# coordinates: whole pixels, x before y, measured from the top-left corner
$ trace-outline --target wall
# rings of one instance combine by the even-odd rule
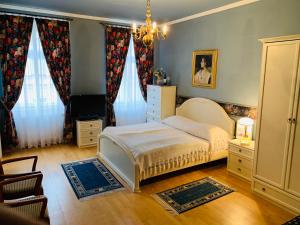
[[[200,97],[205,97],[221,101],[253,106],[257,106],[259,89],[261,50],[261,45],[258,39],[268,37],[296,34],[300,33],[300,27],[299,23],[300,19],[300,0],[261,0],[260,2],[229,10],[216,14],[177,24],[170,27],[170,33],[167,39],[159,43],[159,66],[165,68],[172,78],[173,83],[177,86],[179,95]],[[217,72],[217,85],[216,89],[193,88],[191,84],[191,75],[192,51],[197,49],[219,49],[219,54]]]
[[[75,19],[70,23],[71,58],[72,73],[71,82],[71,95],[80,94],[103,94],[106,92],[105,89],[105,31],[103,26],[97,21],[86,20],[80,19]]]

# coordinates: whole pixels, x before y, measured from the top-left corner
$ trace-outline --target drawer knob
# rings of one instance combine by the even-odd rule
[[[239,149],[239,152],[242,152],[242,149]]]
[[[91,135],[94,133],[92,132],[88,133]]]
[[[90,139],[90,141],[93,141],[93,139]]]
[[[90,124],[90,128],[91,127],[94,125]]]
[[[265,192],[267,190],[264,188],[262,188],[262,191]]]
[[[238,171],[241,172],[241,168],[238,168]]]
[[[242,163],[242,160],[240,159],[237,161],[240,163]]]

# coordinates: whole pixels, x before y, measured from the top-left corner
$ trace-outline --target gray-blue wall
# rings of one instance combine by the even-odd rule
[[[105,35],[104,27],[97,21],[86,20],[80,19],[74,19],[70,24],[71,58],[72,73],[71,80],[71,91],[72,95],[85,94],[103,94],[106,92],[105,87]]]
[[[258,39],[268,37],[296,34],[300,34],[300,0],[262,0],[256,3],[233,9],[171,26],[169,35],[167,39],[159,43],[159,57],[159,66],[163,67],[172,77],[173,84],[177,85],[177,90],[179,95],[198,97],[205,97],[221,101],[241,104],[246,105],[257,106],[259,89],[261,54],[261,45]],[[217,73],[217,85],[216,89],[208,89],[192,87],[191,83],[192,51],[199,49],[219,49]]]

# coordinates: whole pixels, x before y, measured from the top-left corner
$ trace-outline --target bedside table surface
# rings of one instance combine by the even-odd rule
[[[250,150],[253,150],[254,152],[255,141],[251,140],[253,141],[249,141],[249,145],[242,145],[240,140],[238,139],[233,139],[229,141],[229,143],[235,145],[239,147],[246,148]]]

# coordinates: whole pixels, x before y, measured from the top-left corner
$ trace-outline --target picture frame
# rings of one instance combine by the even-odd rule
[[[216,81],[217,67],[218,51],[217,49],[213,49],[211,50],[197,50],[193,51],[192,56],[192,86],[195,87],[199,87],[212,89],[216,88]]]

